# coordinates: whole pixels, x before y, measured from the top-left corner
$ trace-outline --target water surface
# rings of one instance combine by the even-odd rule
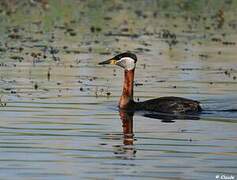
[[[237,125],[237,80],[236,47],[237,39],[235,1],[221,4],[209,2],[207,6],[212,7],[211,12],[204,2],[186,4],[177,2],[173,3],[147,1],[141,2],[105,1],[101,11],[101,1],[86,2],[66,1],[30,4],[24,1],[15,4],[11,0],[9,5],[1,5],[1,14],[0,61],[0,93],[1,97],[0,116],[0,179],[141,179],[215,179],[216,175],[232,175],[237,177]],[[196,119],[176,119],[168,122],[160,119],[146,117],[141,113],[129,114],[118,112],[117,103],[122,89],[123,70],[118,67],[108,66],[97,66],[98,62],[102,61],[116,54],[131,49],[138,57],[135,80],[135,99],[140,101],[161,96],[177,96],[195,99],[200,101],[205,111]],[[3,9],[7,6],[9,12]]]

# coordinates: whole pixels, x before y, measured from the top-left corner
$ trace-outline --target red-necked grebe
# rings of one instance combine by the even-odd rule
[[[135,111],[138,110],[151,111],[165,113],[197,113],[201,111],[202,110],[200,106],[198,101],[193,100],[185,98],[177,97],[169,96],[171,97],[163,97],[152,99],[142,102],[135,102],[133,98],[134,75],[136,66],[137,58],[135,54],[129,52],[125,52],[117,55],[114,57],[108,60],[99,63],[100,65],[109,64],[114,64],[124,68],[124,76],[123,91],[121,97],[120,96],[119,107],[121,109],[131,110]]]

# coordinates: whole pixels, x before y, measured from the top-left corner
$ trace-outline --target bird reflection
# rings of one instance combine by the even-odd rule
[[[145,112],[145,111],[140,113],[142,116],[150,118],[157,119],[161,120],[161,122],[166,123],[173,123],[177,120],[199,120],[200,118],[198,113],[194,114],[195,113],[189,114],[169,114],[165,113],[151,112]]]
[[[134,111],[128,111],[121,109],[119,111],[120,118],[122,122],[123,138],[123,145],[121,146],[117,146],[117,147],[114,153],[118,156],[117,157],[124,159],[132,159],[135,157],[136,151],[134,144],[135,138],[134,139],[133,126],[133,121]],[[172,114],[153,113],[147,112],[143,112],[139,114],[145,117],[157,119],[161,120],[161,122],[166,123],[174,123],[176,119],[177,120],[198,120],[200,116],[196,115],[197,116],[191,115],[187,115],[176,114],[178,115]]]
[[[114,153],[115,153],[118,158],[125,159],[132,159],[135,157],[136,151],[134,144],[134,140],[133,125],[133,118],[134,112],[129,112],[124,110],[120,110],[119,112],[120,118],[122,122],[123,136],[123,145],[121,146],[122,145],[117,146]]]
[[[133,129],[133,118],[134,112],[129,112],[121,110],[119,111],[121,122],[122,120],[122,125],[124,138],[124,142],[123,140],[124,145],[133,145],[134,138]]]

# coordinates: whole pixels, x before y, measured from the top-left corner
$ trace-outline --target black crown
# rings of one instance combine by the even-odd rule
[[[137,62],[137,56],[134,54],[130,52],[126,52],[119,54],[114,57],[113,59],[117,60],[121,60],[120,59],[125,57],[129,57],[133,59],[134,59],[135,63]]]

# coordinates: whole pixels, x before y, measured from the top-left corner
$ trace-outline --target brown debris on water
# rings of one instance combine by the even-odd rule
[[[108,98],[111,94],[111,92],[108,92],[106,94]]]
[[[223,41],[222,44],[225,45],[236,45],[236,43],[234,42],[227,41]]]
[[[221,38],[212,38],[211,41],[216,42],[221,42],[222,41]]]
[[[22,37],[18,34],[14,33],[10,34],[7,36],[12,39],[20,39]]]
[[[90,29],[91,32],[93,33],[102,31],[103,30],[99,27],[91,26]]]
[[[104,36],[113,36],[117,37],[115,36],[125,37],[138,38],[140,35],[133,33],[135,34],[125,33],[114,33],[110,31],[106,33],[104,33]]]
[[[230,76],[232,74],[227,70],[225,70],[224,73],[225,75]]]
[[[169,30],[165,29],[161,30],[158,34],[158,37],[165,40],[165,42],[169,45],[169,49],[173,49],[171,48],[176,45],[178,42],[176,38],[176,34],[175,33],[171,33]]]
[[[74,29],[70,28],[67,28],[65,32],[65,34],[69,34],[71,36],[76,36],[77,34]]]
[[[51,75],[51,68],[49,66],[47,74],[47,80],[50,81]]]
[[[209,56],[206,54],[199,54],[199,57],[202,59],[207,59]]]
[[[19,60],[17,61],[21,62],[25,59],[23,57],[19,56],[11,56],[10,58],[14,60]]]
[[[37,90],[38,88],[38,84],[36,82],[34,85],[34,89]]]
[[[143,86],[145,84],[136,82],[134,85],[137,87],[138,86]]]
[[[225,21],[224,16],[224,12],[221,8],[216,15],[217,25],[218,28],[222,28],[224,24]]]

